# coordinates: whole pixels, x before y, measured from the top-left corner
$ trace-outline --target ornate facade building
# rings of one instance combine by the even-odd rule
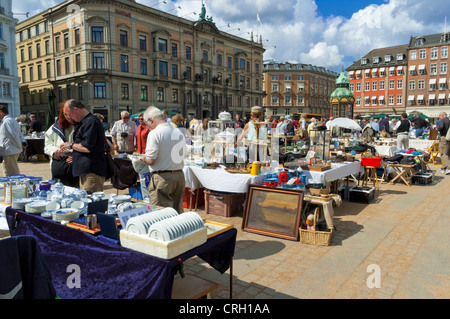
[[[15,51],[15,26],[18,20],[13,17],[12,8],[12,0],[0,0],[0,89],[0,104],[8,107],[9,114],[13,117],[17,117],[20,113],[19,86],[19,79],[17,73],[17,61]]]
[[[308,64],[278,63],[274,61],[265,61],[264,66],[264,106],[268,115],[276,116],[289,115],[296,113],[308,113],[319,114],[323,116],[330,116],[330,96],[335,88],[335,82],[339,75],[322,67],[314,66]]]
[[[69,98],[79,99],[94,112],[103,114],[110,123],[120,118],[120,112],[124,110],[135,113],[145,109],[150,105],[178,113],[186,117],[196,115],[201,118],[209,116],[215,119],[220,112],[226,110],[232,113],[248,113],[252,105],[261,105],[263,96],[262,83],[263,78],[262,67],[264,50],[261,39],[245,39],[220,31],[206,14],[204,5],[197,21],[192,21],[137,3],[133,0],[68,0],[18,24],[16,34],[19,77],[21,75],[21,94],[22,112],[39,111],[42,120],[47,108],[47,92],[54,90],[57,104]]]

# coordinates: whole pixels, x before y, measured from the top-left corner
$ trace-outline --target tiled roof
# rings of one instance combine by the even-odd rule
[[[328,70],[323,67],[311,65],[312,64],[292,63],[281,63],[274,60],[266,60],[263,64],[264,71],[276,70],[277,71],[287,70],[291,71],[295,70],[304,71],[309,71],[319,73],[328,76],[338,78],[339,74],[333,71]]]
[[[347,71],[359,69],[364,69],[380,67],[387,67],[392,66],[403,65],[407,64],[407,52],[408,44],[402,45],[390,47],[375,49],[371,51],[359,60],[355,62],[350,66],[346,69]],[[391,62],[385,62],[385,56],[389,55],[391,56]],[[373,63],[373,57],[379,57],[380,59],[379,63]],[[397,54],[403,54],[403,60],[397,60]],[[367,59],[367,64],[361,64],[362,59]]]

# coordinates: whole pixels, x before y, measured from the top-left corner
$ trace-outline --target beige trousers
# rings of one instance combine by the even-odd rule
[[[18,154],[11,155],[5,156],[3,156],[2,169],[5,177],[6,176],[20,174],[19,166],[18,165],[18,160],[17,162],[20,153]]]
[[[450,142],[445,139],[445,135],[444,137],[441,137],[439,143],[439,149],[441,156],[441,157],[443,164],[441,168],[442,169],[450,169]]]
[[[149,184],[149,198],[151,204],[163,207],[172,207],[180,214],[184,212],[183,205],[183,195],[185,188],[185,179],[184,174],[182,170],[174,172],[165,172],[152,175],[151,180]]]
[[[80,176],[80,189],[85,190],[86,190],[86,192],[90,194],[94,192],[104,191],[104,183],[106,178],[104,176],[100,176],[93,173],[89,173],[89,174],[82,176]]]

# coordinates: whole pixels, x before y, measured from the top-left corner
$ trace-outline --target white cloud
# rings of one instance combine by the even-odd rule
[[[300,60],[305,63],[319,66],[328,67],[335,67],[342,63],[344,55],[339,53],[339,47],[336,45],[330,45],[324,42],[318,42],[320,43],[313,44],[309,52],[300,54]]]

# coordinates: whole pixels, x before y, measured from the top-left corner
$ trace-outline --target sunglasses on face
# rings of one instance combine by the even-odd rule
[[[129,117],[122,117],[122,119],[129,119]]]

